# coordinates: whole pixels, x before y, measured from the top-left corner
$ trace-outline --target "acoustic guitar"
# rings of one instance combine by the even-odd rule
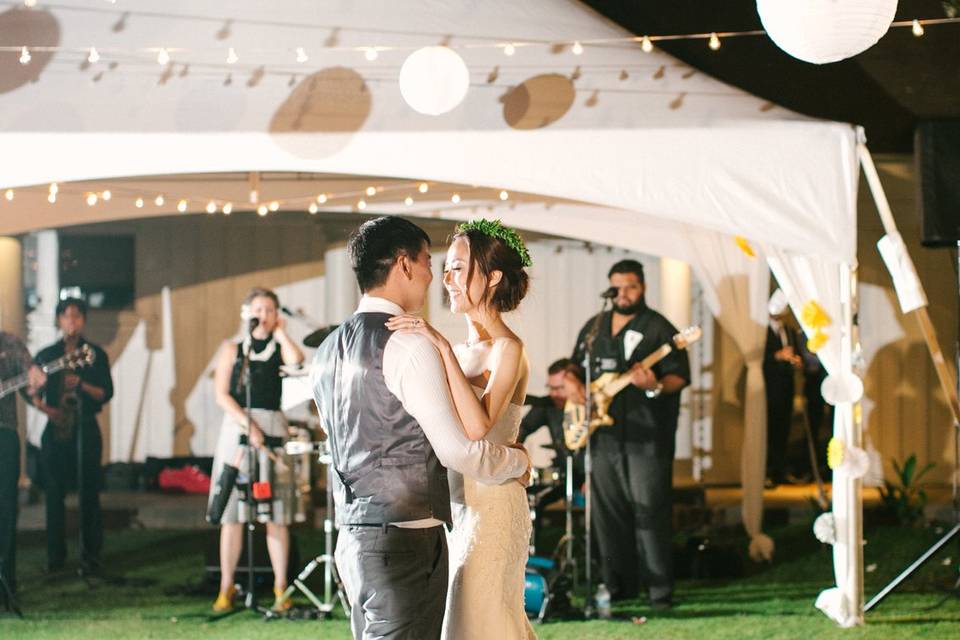
[[[95,352],[88,344],[67,354],[40,367],[43,372],[49,375],[67,369],[73,370],[87,366],[93,363],[95,358]],[[27,372],[0,382],[0,399],[24,387],[28,386],[29,382]]]

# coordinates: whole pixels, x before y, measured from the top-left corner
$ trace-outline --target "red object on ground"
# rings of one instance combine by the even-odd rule
[[[157,477],[159,489],[166,491],[176,491],[193,494],[209,494],[211,480],[210,476],[200,470],[197,466],[191,465],[178,469],[166,468],[160,471]]]

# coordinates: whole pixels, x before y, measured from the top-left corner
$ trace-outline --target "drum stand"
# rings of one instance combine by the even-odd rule
[[[315,607],[321,619],[329,618],[339,601],[348,619],[350,615],[350,607],[340,579],[337,573],[333,553],[333,539],[334,521],[332,516],[334,504],[331,473],[331,460],[328,454],[324,454],[322,449],[318,460],[327,467],[326,496],[326,504],[323,523],[324,533],[324,553],[311,560],[299,573],[283,594],[283,598],[289,598],[297,589],[307,597]],[[320,564],[324,566],[324,591],[322,600],[304,583]]]

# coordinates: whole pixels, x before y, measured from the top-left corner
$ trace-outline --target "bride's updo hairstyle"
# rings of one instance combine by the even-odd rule
[[[515,310],[529,289],[529,276],[525,269],[532,264],[528,253],[519,235],[513,230],[503,226],[499,221],[490,221],[481,219],[459,225],[452,240],[460,238],[467,240],[470,253],[470,262],[467,277],[468,285],[478,272],[487,281],[493,271],[500,271],[502,275],[500,282],[493,288],[485,288],[483,296],[477,304],[488,304],[492,308],[502,313]]]

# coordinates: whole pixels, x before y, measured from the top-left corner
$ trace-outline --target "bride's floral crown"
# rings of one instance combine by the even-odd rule
[[[520,235],[514,230],[504,226],[500,220],[478,219],[460,224],[456,230],[458,234],[464,234],[470,231],[476,231],[488,236],[498,238],[518,254],[524,267],[532,267],[532,261],[528,251]]]

